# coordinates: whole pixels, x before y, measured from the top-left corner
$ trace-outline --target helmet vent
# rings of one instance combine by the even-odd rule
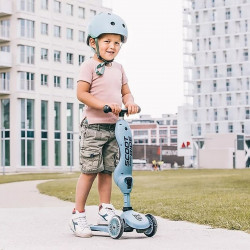
[[[114,26],[115,24],[115,22],[111,22],[110,24]]]
[[[123,24],[122,25],[125,29],[125,24]]]

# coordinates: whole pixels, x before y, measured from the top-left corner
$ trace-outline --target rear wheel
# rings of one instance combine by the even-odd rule
[[[157,231],[157,221],[154,216],[150,214],[147,214],[145,215],[149,221],[150,225],[150,227],[145,231],[144,232],[145,235],[149,237],[150,237],[154,236]]]
[[[119,216],[115,215],[110,221],[108,225],[108,229],[110,236],[114,239],[119,239],[122,235],[124,231],[124,223],[123,221]]]

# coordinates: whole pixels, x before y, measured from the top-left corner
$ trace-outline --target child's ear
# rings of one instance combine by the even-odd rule
[[[95,49],[96,48],[95,39],[91,38],[90,37],[89,43],[91,47]]]

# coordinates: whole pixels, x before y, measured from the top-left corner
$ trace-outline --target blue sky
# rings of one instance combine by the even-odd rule
[[[104,0],[102,5],[112,8],[113,12],[124,19],[128,27],[128,41],[123,46],[116,60],[123,65],[129,79],[129,85],[136,102],[142,109],[141,114],[149,114],[153,117],[159,117],[163,114],[170,113],[176,113],[179,106],[183,104],[183,67],[182,50],[183,46],[182,39],[182,0],[169,1],[165,0],[146,1],[142,0]]]

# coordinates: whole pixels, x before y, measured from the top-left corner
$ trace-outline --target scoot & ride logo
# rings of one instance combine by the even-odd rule
[[[129,137],[124,136],[125,150],[125,165],[129,167],[130,166],[132,165],[132,137],[128,136]]]

